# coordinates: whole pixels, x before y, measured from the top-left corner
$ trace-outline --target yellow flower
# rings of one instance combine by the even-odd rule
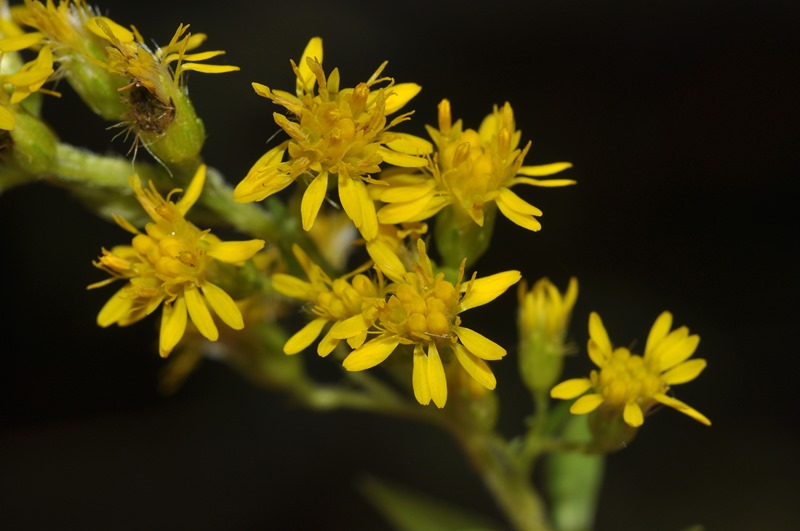
[[[447,384],[444,366],[452,354],[467,373],[485,388],[494,390],[497,380],[484,360],[498,360],[505,356],[507,350],[474,330],[461,326],[460,313],[492,301],[520,279],[519,271],[508,271],[479,279],[474,276],[468,282],[462,282],[464,270],[463,262],[455,284],[445,279],[443,273],[435,274],[422,239],[417,239],[418,260],[408,272],[397,257],[384,252],[388,247],[376,247],[373,257],[381,271],[394,282],[390,288],[392,294],[384,306],[380,308],[375,326],[380,334],[349,354],[343,363],[346,370],[353,371],[365,370],[380,364],[401,344],[413,347],[412,383],[415,397],[420,404],[426,405],[433,401],[438,408],[444,407],[447,399]]]
[[[307,276],[307,281],[287,274],[279,273],[272,276],[272,283],[275,290],[289,297],[311,303],[310,311],[316,317],[289,339],[284,346],[284,352],[291,355],[302,351],[317,339],[327,325],[333,324],[317,346],[317,353],[324,358],[337,347],[343,339],[354,349],[363,344],[380,308],[384,301],[384,286],[381,278],[377,282],[360,273],[363,269],[357,270],[346,276],[332,280],[318,265],[314,263],[299,246],[293,245],[294,254]]]
[[[395,84],[393,79],[380,76],[387,63],[382,64],[369,79],[353,88],[340,88],[340,73],[336,68],[326,77],[322,68],[322,40],[316,36],[310,40],[298,64],[291,62],[296,78],[296,95],[253,82],[256,93],[286,108],[292,117],[277,112],[273,114],[274,120],[291,138],[260,157],[234,191],[234,198],[241,202],[259,201],[282,190],[302,176],[309,181],[301,203],[303,229],[311,230],[327,193],[330,179],[334,179],[344,211],[367,240],[376,237],[378,226],[374,204],[369,196],[365,183],[374,181],[369,175],[379,173],[381,162],[401,167],[421,167],[427,164],[426,158],[418,156],[430,153],[432,146],[426,140],[410,135],[392,132],[391,128],[408,119],[411,112],[399,115],[387,123],[387,116],[399,110],[419,92],[420,87],[413,83]],[[288,151],[288,161],[282,161]]]
[[[602,406],[608,410],[621,411],[626,424],[635,428],[643,424],[645,412],[659,403],[673,408],[707,425],[711,424],[709,419],[691,407],[667,394],[671,386],[694,380],[707,365],[704,359],[688,359],[698,347],[699,336],[690,334],[686,326],[670,331],[673,316],[668,312],[663,312],[656,320],[649,334],[643,356],[632,354],[626,347],[613,348],[599,315],[593,311],[589,320],[589,331],[588,352],[591,359],[600,370],[593,370],[589,378],[569,379],[552,388],[551,397],[561,399],[570,399],[583,395],[587,390],[593,392],[580,397],[571,407],[570,411],[575,414],[589,413]]]
[[[378,211],[379,222],[390,224],[428,219],[447,206],[457,209],[479,226],[483,226],[487,206],[494,202],[506,217],[519,226],[537,232],[542,226],[535,217],[543,213],[510,190],[517,184],[553,187],[574,184],[574,180],[564,179],[541,180],[534,178],[554,174],[571,167],[570,163],[561,162],[536,166],[522,166],[523,160],[530,147],[530,142],[522,149],[518,148],[522,132],[516,130],[511,106],[507,103],[484,119],[478,131],[471,129],[463,130],[461,119],[453,125],[449,101],[445,99],[439,105],[438,128],[426,127],[436,146],[436,152],[428,173],[415,173],[399,174],[382,178],[389,186],[382,190],[376,187],[378,199],[387,204]]]
[[[163,303],[159,348],[161,356],[167,356],[185,333],[188,316],[203,336],[212,341],[217,341],[219,333],[209,308],[224,322],[233,329],[242,329],[244,325],[241,312],[232,298],[213,282],[218,262],[238,264],[250,258],[264,246],[264,240],[223,242],[207,230],[201,230],[185,219],[185,215],[199,197],[204,185],[206,169],[205,165],[201,165],[183,196],[175,204],[170,197],[181,190],[175,189],[164,199],[150,182],[149,188],[143,188],[137,175],[131,177],[131,185],[138,201],[152,220],[142,233],[123,218],[116,218],[117,224],[134,235],[131,246],[116,246],[110,251],[103,249],[103,254],[94,265],[110,274],[112,278],[90,285],[90,289],[105,285],[118,279],[129,281],[104,306],[98,314],[97,323],[104,328],[115,323],[121,326],[132,324],[150,314]]]

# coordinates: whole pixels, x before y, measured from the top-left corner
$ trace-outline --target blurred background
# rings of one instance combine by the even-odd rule
[[[250,81],[292,90],[290,58],[297,60],[310,36],[324,37],[326,72],[338,65],[345,86],[365,80],[384,59],[395,80],[418,82],[424,89],[409,105],[417,112],[404,130],[424,134],[423,124],[436,124],[436,104],[446,96],[467,127],[476,127],[494,104],[511,103],[524,141],[533,140],[526,164],[572,161],[573,188],[524,190],[523,195],[544,211],[542,232],[531,234],[499,217],[492,253],[476,265],[481,275],[517,267],[530,282],[547,275],[563,289],[572,274],[581,282],[571,336],[585,346],[588,312],[599,311],[615,344],[643,343],[655,318],[664,309],[702,338],[697,354],[710,366],[696,381],[677,388],[677,396],[706,414],[714,423],[710,429],[670,409],[649,418],[631,447],[610,456],[596,523],[597,531],[633,530],[678,531],[699,523],[710,530],[795,529],[800,525],[797,420],[797,241],[790,187],[799,178],[798,122],[797,3],[788,1],[556,2],[325,2],[166,2],[99,2],[98,9],[123,25],[134,24],[146,39],[165,44],[181,21],[210,36],[203,49],[226,49],[225,63],[240,65],[242,71],[218,76],[189,75],[190,93],[208,132],[204,158],[235,183],[243,177],[275,131],[272,104],[251,92]],[[3,529],[300,529],[371,530],[389,527],[354,487],[362,476],[377,477],[500,519],[499,511],[448,436],[429,427],[358,413],[312,413],[251,384],[221,362],[205,361],[174,396],[158,392],[157,320],[149,319],[132,328],[100,330],[95,315],[112,291],[84,289],[104,276],[90,264],[102,247],[126,241],[124,231],[89,214],[62,189],[32,184],[0,195],[0,224],[3,236],[3,354],[0,372],[0,525]],[[518,432],[530,402],[516,376],[512,289],[482,315],[483,331],[511,347],[509,357],[494,365],[502,407],[501,428],[510,437]],[[125,153],[127,147],[62,84],[63,98],[46,100],[45,114],[64,141],[105,152]],[[589,372],[584,348],[567,363],[569,375]],[[309,365],[328,363],[308,355]]]

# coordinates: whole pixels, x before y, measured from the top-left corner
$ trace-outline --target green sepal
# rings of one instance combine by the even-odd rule
[[[492,203],[486,205],[484,209],[484,221],[483,226],[479,225],[463,211],[452,205],[441,210],[435,219],[435,240],[443,265],[457,270],[462,260],[466,257],[466,267],[470,268],[488,249],[491,241],[496,214],[496,206]]]

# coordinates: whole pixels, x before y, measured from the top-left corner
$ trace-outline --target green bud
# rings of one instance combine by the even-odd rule
[[[107,70],[104,66],[96,63],[77,53],[69,56],[69,68],[65,69],[65,76],[71,86],[90,109],[106,120],[117,122],[124,120],[127,109],[120,96],[120,89],[128,84],[128,80]]]
[[[567,342],[567,330],[578,291],[577,279],[572,278],[566,292],[562,295],[554,285],[545,277],[536,282],[528,292],[526,282],[520,283],[518,292],[519,306],[518,315],[519,345],[520,351],[519,360],[521,376],[525,384],[531,391],[547,393],[560,378],[563,367],[564,356],[573,349]]]
[[[202,120],[198,117],[188,96],[173,82],[162,84],[169,97],[170,104],[166,104],[143,86],[135,86],[125,92],[124,100],[128,107],[128,119],[142,142],[153,155],[166,164],[175,165],[189,161],[194,161],[199,155],[205,140],[205,130]]]
[[[457,269],[464,258],[467,260],[466,265],[467,269],[478,260],[486,251],[490,245],[496,214],[496,207],[493,202],[484,206],[484,225],[480,226],[462,210],[453,205],[446,207],[437,214],[435,222],[435,237],[437,248],[445,266]]]

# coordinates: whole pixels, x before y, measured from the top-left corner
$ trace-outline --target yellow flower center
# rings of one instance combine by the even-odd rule
[[[452,326],[460,324],[460,318],[456,315],[459,298],[457,289],[440,274],[433,280],[420,273],[406,273],[405,282],[398,285],[394,294],[390,297],[385,309],[381,314],[381,323],[387,329],[412,342],[422,341],[426,342],[446,340],[454,341],[456,339],[450,333]]]
[[[364,275],[360,274],[353,277],[352,284],[340,278],[333,281],[331,289],[318,294],[315,301],[317,313],[325,316],[332,320],[342,320],[363,312],[375,314],[374,304],[370,304],[377,296],[376,286]],[[374,319],[376,315],[365,315],[365,317]]]
[[[593,371],[591,377],[592,382],[599,393],[603,395],[606,403],[615,406],[623,406],[632,401],[646,402],[656,394],[665,391],[667,386],[662,381],[658,369],[638,355],[632,354],[625,348],[617,348],[612,354],[608,361],[599,372]]]

